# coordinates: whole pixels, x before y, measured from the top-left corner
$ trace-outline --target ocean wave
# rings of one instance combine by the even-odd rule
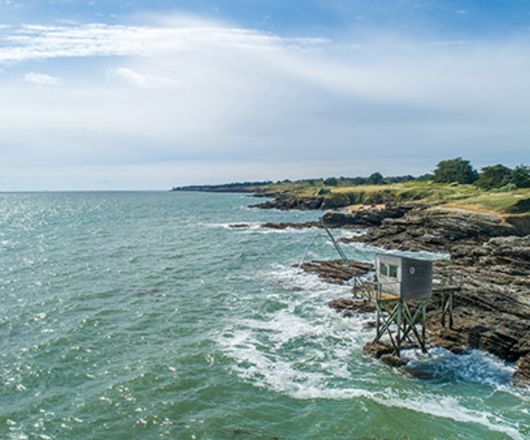
[[[315,231],[318,227],[308,227],[298,228],[288,227],[281,229],[262,227],[266,222],[233,222],[231,223],[200,223],[199,226],[209,228],[214,228],[231,230],[243,233],[277,234],[297,234]],[[238,226],[243,225],[245,226]]]
[[[431,349],[427,355],[420,354],[417,350],[404,351],[403,356],[410,361],[407,367],[411,370],[429,374],[434,379],[445,381],[460,381],[464,382],[486,384],[494,386],[498,386],[509,383],[515,371],[515,365],[503,361],[499,358],[491,354],[478,350],[472,350],[466,353],[460,354],[455,354],[440,347],[436,347]]]
[[[378,376],[394,374],[388,367],[362,356],[362,346],[373,337],[373,331],[366,330],[365,324],[373,319],[372,313],[345,319],[325,305],[327,300],[349,294],[350,286],[337,286],[322,282],[315,276],[293,268],[277,265],[271,270],[256,274],[278,286],[283,293],[269,293],[266,299],[280,303],[282,307],[257,318],[242,317],[231,323],[219,337],[217,341],[223,352],[233,363],[231,367],[240,378],[254,385],[298,399],[324,399],[341,400],[365,398],[384,406],[401,408],[452,420],[456,422],[478,424],[490,430],[503,433],[514,439],[523,439],[518,426],[489,411],[469,408],[469,402],[461,402],[459,398],[433,391],[427,394],[411,386],[410,390],[378,389]],[[442,349],[432,349],[427,357],[409,349],[405,354],[411,361],[412,367],[426,369],[433,373],[433,379],[476,383],[496,387],[506,387],[514,368],[491,355],[476,350],[464,355],[455,355]],[[417,379],[401,375],[398,380],[418,383]]]

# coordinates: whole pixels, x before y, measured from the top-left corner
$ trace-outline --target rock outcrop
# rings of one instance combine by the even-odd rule
[[[343,316],[347,317],[351,317],[355,313],[370,313],[375,312],[376,308],[374,303],[370,301],[366,300],[355,300],[348,298],[340,298],[330,301],[328,304],[329,307],[343,313]]]
[[[441,327],[441,297],[435,293],[428,309],[427,318],[431,344],[459,353],[472,349],[485,350],[517,365],[517,371],[513,381],[530,383],[530,236],[517,236],[513,227],[494,217],[429,209],[421,211],[411,210],[399,219],[384,219],[380,227],[373,229],[366,236],[356,237],[350,241],[363,241],[380,246],[409,250],[430,250],[450,252],[451,260],[437,261],[434,266],[436,286],[457,285],[461,288],[455,295],[453,328]],[[351,276],[369,272],[371,268],[365,262],[361,271],[352,270],[353,264],[342,262],[312,262],[302,266],[304,270],[317,274],[324,280],[336,283],[347,282]],[[366,311],[365,307],[358,307],[359,302],[341,298],[328,305],[343,312],[345,316]],[[365,351],[381,359],[388,349],[382,345],[368,344]]]
[[[527,354],[518,360],[516,372],[514,376],[514,383],[516,384],[523,385],[530,384],[530,354]]]
[[[321,227],[321,221],[310,221],[308,222],[284,222],[276,223],[268,222],[261,225],[260,224],[260,228],[265,229],[281,230],[290,229],[304,229],[317,227]],[[234,224],[230,224],[229,227],[233,229],[247,229],[251,228],[251,225],[247,223],[238,223]]]
[[[366,228],[367,234],[340,239],[346,243],[359,242],[389,249],[448,253],[452,259],[436,262],[434,269],[437,286],[458,284],[461,290],[455,295],[454,314],[454,326],[450,329],[441,325],[441,299],[436,293],[427,313],[427,318],[431,344],[459,353],[472,349],[482,349],[511,362],[517,362],[517,371],[513,379],[519,383],[530,383],[530,237],[528,233],[530,226],[527,213],[504,218],[452,208],[430,207],[423,205],[408,205],[373,209],[335,210],[323,214],[322,221],[329,228]],[[303,270],[316,274],[324,281],[339,284],[347,282],[354,276],[364,275],[374,269],[369,263],[333,261],[313,261],[300,265]],[[291,209],[323,209],[340,208],[359,202],[340,194],[324,197],[298,197],[284,193],[275,195],[275,199],[255,206],[262,208]],[[346,316],[371,311],[369,305],[357,300],[340,298],[328,304]],[[392,355],[392,348],[383,343],[370,343],[365,346],[364,352],[399,367],[402,363]],[[308,224],[267,225],[272,228],[297,227],[308,227]],[[318,226],[317,222],[310,222],[309,226]],[[374,199],[370,203],[385,203]]]
[[[286,193],[278,193],[274,195],[274,200],[252,205],[250,205],[251,208],[268,209],[291,210],[314,210],[336,208],[343,206],[347,206],[349,203],[339,206],[336,202],[327,208],[323,206],[324,198],[319,196],[313,197],[299,197]]]
[[[318,275],[321,280],[335,284],[342,284],[348,281],[355,276],[360,276],[364,275],[373,269],[373,265],[353,260],[346,261],[344,260],[328,260],[324,261],[314,261],[303,263],[299,267],[306,272]]]
[[[417,251],[429,251],[450,252],[453,246],[465,244],[475,246],[497,236],[504,236],[517,235],[517,231],[514,226],[506,223],[496,216],[477,214],[439,209],[415,209],[398,218],[386,218],[379,227],[370,231],[363,236],[343,239],[344,242],[362,242],[390,249]]]
[[[413,209],[418,207],[415,205],[404,205],[397,207],[391,207],[379,209],[372,209],[358,210],[354,212],[342,211],[327,211],[322,217],[322,223],[328,227],[342,228],[361,227],[373,227],[380,226],[385,219],[395,219],[400,218]]]
[[[308,222],[303,222],[299,223],[293,222],[269,223],[265,223],[261,225],[261,228],[266,229],[284,230],[285,229],[301,229],[312,228],[321,226],[321,222],[317,221],[312,221]]]
[[[260,226],[266,229],[300,229],[324,226],[331,229],[337,228],[348,229],[355,229],[380,226],[385,219],[395,219],[403,216],[414,209],[419,209],[419,205],[414,205],[410,204],[401,206],[375,209],[360,209],[353,212],[346,210],[330,210],[324,213],[320,221],[313,221],[296,223],[294,222],[266,223]],[[230,225],[235,228],[244,227],[245,224],[237,225]],[[291,209],[287,207],[284,209]]]

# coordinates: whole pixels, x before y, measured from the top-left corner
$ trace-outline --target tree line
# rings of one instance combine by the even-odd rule
[[[512,169],[501,164],[492,165],[481,168],[480,172],[473,168],[470,162],[461,158],[456,158],[439,162],[434,172],[433,179],[435,182],[446,183],[452,183],[473,184],[480,188],[487,190],[502,188],[511,189],[530,187],[530,167],[523,165],[519,165]]]
[[[530,166],[520,165],[514,168],[510,168],[500,164],[482,167],[480,171],[476,170],[469,161],[459,157],[454,159],[440,161],[433,172],[416,177],[411,175],[395,176],[384,176],[379,172],[375,172],[367,177],[334,177],[311,179],[305,179],[293,181],[287,179],[275,182],[269,181],[239,182],[217,185],[195,185],[173,188],[172,191],[200,191],[233,192],[239,191],[246,192],[251,192],[257,187],[269,186],[275,184],[287,184],[294,183],[315,186],[346,186],[369,185],[381,185],[394,183],[432,181],[437,183],[460,184],[473,184],[482,189],[487,190],[499,189],[508,191],[519,188],[530,188]]]
[[[512,169],[501,164],[482,167],[479,173],[468,160],[460,158],[453,159],[440,161],[433,172],[416,177],[409,175],[385,177],[380,172],[376,172],[367,177],[357,177],[349,178],[345,177],[320,179],[308,179],[308,183],[322,183],[327,186],[364,185],[374,185],[418,181],[431,181],[439,183],[473,184],[482,189],[489,190],[502,188],[508,190],[530,187],[530,167],[521,164]]]

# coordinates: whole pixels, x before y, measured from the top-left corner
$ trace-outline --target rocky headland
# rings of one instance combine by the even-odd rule
[[[485,350],[507,361],[516,363],[514,382],[530,384],[530,238],[527,218],[522,217],[514,221],[509,217],[448,207],[439,207],[426,204],[410,203],[396,206],[365,206],[361,209],[334,209],[325,213],[320,221],[302,226],[365,229],[366,234],[340,239],[346,243],[361,243],[391,250],[438,252],[448,254],[449,259],[437,261],[433,267],[436,286],[458,285],[460,289],[455,295],[453,329],[441,326],[441,295],[435,292],[427,314],[430,344],[458,353],[471,349]],[[352,261],[334,260],[305,262],[300,268],[319,276],[323,281],[340,284],[349,282],[352,277],[366,274],[373,270],[370,264]],[[302,200],[285,194],[276,196],[274,200],[256,206],[260,208],[291,209],[326,209],[349,206],[350,200],[335,200],[331,202],[315,197]],[[374,312],[373,303],[352,298],[338,298],[328,304],[348,317],[360,313]],[[392,348],[385,344],[368,344],[365,348],[366,353],[395,366],[402,366],[403,362],[392,355]],[[291,223],[266,227],[297,227]]]

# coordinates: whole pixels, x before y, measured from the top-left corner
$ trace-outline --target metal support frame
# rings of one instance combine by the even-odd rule
[[[423,301],[415,306],[401,299],[395,301],[376,299],[376,336],[375,340],[378,341],[386,334],[389,338],[394,349],[394,353],[400,356],[403,342],[406,341],[412,342],[413,338],[417,341],[423,353],[427,353],[426,342],[426,307],[427,301]],[[416,328],[419,324],[421,327],[421,332]]]
[[[329,228],[325,226],[323,219],[321,219],[321,225],[327,234],[336,250],[339,255],[343,261],[349,263],[350,261],[331,232]],[[360,282],[355,274],[353,276],[353,282],[352,293],[354,298],[358,298],[358,291],[360,287]]]
[[[443,327],[446,327],[446,317],[448,317],[449,328],[453,330],[453,319],[454,297],[454,290],[443,290],[442,294],[441,323]]]

